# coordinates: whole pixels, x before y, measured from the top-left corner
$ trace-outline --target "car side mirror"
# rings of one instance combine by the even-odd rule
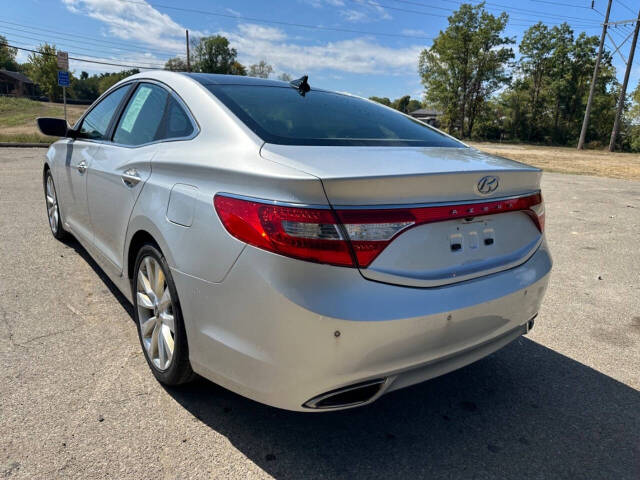
[[[63,119],[57,118],[41,117],[37,119],[37,124],[40,131],[45,135],[57,137],[62,137],[73,136],[74,131],[68,126],[67,122]]]

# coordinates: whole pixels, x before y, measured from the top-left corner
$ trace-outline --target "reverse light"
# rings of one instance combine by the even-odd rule
[[[396,237],[404,231],[415,226],[442,221],[516,211],[522,211],[529,215],[540,232],[544,231],[544,204],[540,192],[532,195],[488,202],[414,207],[367,209],[356,208],[335,210],[287,206],[248,200],[219,194],[214,197],[214,206],[223,224],[229,233],[240,240],[256,247],[284,255],[305,260],[342,266],[366,268],[389,244]]]

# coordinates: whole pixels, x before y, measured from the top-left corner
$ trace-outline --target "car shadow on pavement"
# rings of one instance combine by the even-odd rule
[[[274,478],[543,478],[640,479],[640,392],[593,369],[522,336],[495,354],[455,372],[387,395],[370,405],[346,411],[315,413],[289,412],[260,404],[235,394],[202,378],[178,388],[166,388],[167,392],[196,418],[226,438],[245,456]],[[63,242],[87,261],[133,320],[133,307],[75,238]]]
[[[61,241],[68,247],[73,249],[77,254],[83,258],[109,290],[135,323],[134,313],[132,305],[113,282],[108,277],[97,263],[80,243],[73,236],[68,236]]]
[[[522,337],[495,354],[451,374],[384,396],[372,405],[345,411],[319,414],[290,412],[262,405],[244,398],[203,379],[182,387],[167,389],[168,393],[202,422],[223,436],[252,461],[275,478],[535,478],[640,478],[640,392],[586,366],[526,338]]]

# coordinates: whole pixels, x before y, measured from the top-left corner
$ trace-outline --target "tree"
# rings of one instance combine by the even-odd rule
[[[289,82],[292,80],[292,76],[289,74],[284,72],[277,76],[278,80],[285,82]]]
[[[228,73],[232,75],[236,75],[245,76],[247,75],[247,71],[245,67],[240,63],[236,61],[234,61],[230,68],[229,72]]]
[[[422,108],[422,103],[415,99],[411,99],[410,95],[407,95],[392,101],[387,97],[380,97],[372,96],[368,99],[376,102],[395,109],[404,113],[409,113],[415,110]]]
[[[140,73],[139,69],[133,69],[112,73],[104,73],[100,75],[98,82],[98,90],[100,95],[110,88],[112,86],[121,80],[135,74]]]
[[[79,77],[72,77],[71,82],[70,95],[74,98],[85,100],[94,100],[98,98],[99,94],[99,77],[95,75],[90,77],[86,71],[82,71]]]
[[[42,92],[52,101],[59,99],[62,94],[62,90],[57,83],[57,72],[58,70],[56,57],[57,51],[55,46],[44,43],[38,47],[38,53],[31,53],[29,56],[29,62],[28,73],[31,78],[39,87]]]
[[[215,36],[203,37],[195,42],[192,49],[193,53],[193,62],[192,60],[193,71],[208,73],[246,75],[246,68],[236,61],[237,53],[236,49],[229,46],[229,42],[227,38],[216,34]]]
[[[181,72],[183,71],[187,71],[187,66],[186,61],[179,57],[175,57],[169,59],[165,64],[165,69],[171,71],[177,71]]]
[[[508,64],[514,57],[513,49],[507,46],[515,42],[509,37],[502,36],[509,16],[505,12],[497,16],[490,14],[484,9],[484,2],[475,6],[464,4],[448,18],[449,24],[446,30],[438,35],[430,48],[422,51],[419,60],[419,70],[425,90],[425,97],[428,102],[436,106],[444,112],[444,120],[450,133],[465,137],[470,137],[477,116],[482,113],[486,100],[493,94],[509,82],[510,78],[507,68]]]
[[[527,90],[529,94],[529,104],[527,120],[528,129],[527,140],[541,137],[540,126],[542,122],[541,115],[542,109],[547,100],[541,97],[547,91],[543,91],[543,85],[551,67],[552,47],[552,37],[547,26],[540,22],[525,31],[519,49],[522,56],[519,69],[524,78],[515,88]]]
[[[635,89],[631,94],[631,105],[627,113],[627,118],[632,125],[640,126],[640,80]]]
[[[12,71],[18,71],[18,64],[16,61],[17,52],[17,48],[9,47],[7,40],[4,36],[0,35],[0,69],[4,69]]]
[[[416,99],[410,99],[407,105],[407,113],[410,113],[423,107],[422,102]]]
[[[391,106],[391,102],[389,98],[387,97],[380,97],[372,96],[368,99],[384,105],[387,106]]]
[[[504,133],[508,138],[564,145],[576,141],[579,135],[599,38],[581,33],[575,38],[572,30],[567,23],[549,28],[539,22],[525,31],[520,46],[521,59],[515,71],[515,79],[510,88],[501,92],[496,102],[491,102],[492,113],[488,116],[479,135],[485,138],[495,132],[495,123],[492,119],[503,118]],[[615,90],[616,80],[610,52],[604,51],[597,81],[588,134],[594,146],[608,138],[615,109]]]
[[[619,135],[625,140],[626,145],[623,145],[633,152],[640,152],[640,81],[634,90],[631,94],[629,107],[625,113],[623,125],[623,135]]]
[[[403,113],[408,113],[407,109],[410,101],[410,97],[411,96],[407,95],[397,99],[391,104],[392,108],[393,108]]]
[[[273,67],[267,63],[262,59],[258,64],[254,64],[249,67],[248,76],[262,78],[268,78],[273,72]]]

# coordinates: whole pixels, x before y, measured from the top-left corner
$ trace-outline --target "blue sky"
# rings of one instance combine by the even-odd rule
[[[417,72],[418,55],[447,24],[446,17],[462,3],[456,0],[180,0],[22,0],[18,3],[1,0],[13,8],[3,8],[0,17],[0,33],[18,47],[32,48],[45,40],[69,51],[71,57],[90,58],[107,62],[160,67],[168,57],[184,53],[184,31],[187,27],[193,36],[219,33],[228,37],[238,52],[238,60],[246,65],[265,60],[275,67],[276,74],[286,72],[294,76],[309,74],[310,84],[364,96],[378,95],[394,98],[407,94],[420,98],[422,89]],[[496,0],[485,5],[493,13],[507,12],[511,16],[506,34],[519,40],[526,28],[540,20],[551,26],[566,21],[578,32],[599,35],[607,0],[595,0],[595,10],[591,10],[591,0]],[[611,20],[634,19],[637,0],[614,0]],[[123,69],[70,60],[70,69],[78,73],[85,69],[91,73]],[[606,45],[612,50],[631,32],[632,26],[614,28]],[[636,57],[629,89],[633,89],[640,79],[640,58]],[[615,63],[621,81],[625,65],[616,53]],[[629,41],[621,49],[626,58],[629,52]],[[25,61],[27,53],[21,52],[18,60]],[[307,28],[287,24],[307,25],[320,28]]]

